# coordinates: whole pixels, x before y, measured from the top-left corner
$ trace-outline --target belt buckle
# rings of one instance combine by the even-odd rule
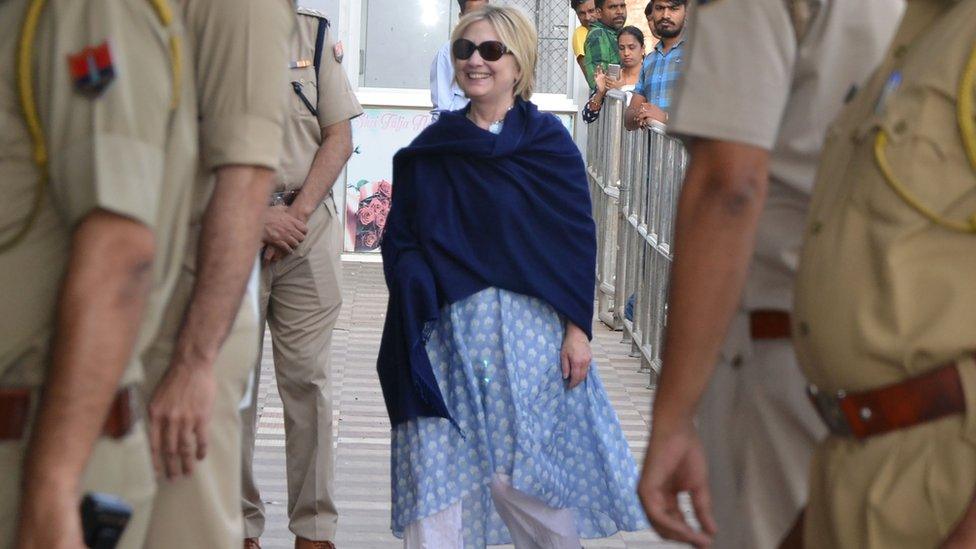
[[[838,436],[850,437],[853,436],[853,432],[840,403],[847,395],[842,389],[834,393],[830,393],[823,391],[811,384],[807,388],[808,395],[819,415],[826,425],[831,433]]]

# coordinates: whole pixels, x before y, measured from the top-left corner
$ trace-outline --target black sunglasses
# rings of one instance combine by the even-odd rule
[[[466,60],[470,58],[476,50],[485,61],[498,61],[504,54],[512,53],[502,42],[491,40],[475,45],[472,41],[462,38],[455,40],[452,46],[452,53],[455,58],[461,60]]]

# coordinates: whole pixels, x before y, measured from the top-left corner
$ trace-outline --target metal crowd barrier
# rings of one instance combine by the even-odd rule
[[[598,240],[597,283],[597,307],[600,320],[613,329],[623,329],[624,341],[632,344],[632,355],[641,357],[641,371],[649,372],[652,380],[660,370],[662,342],[666,320],[668,287],[676,205],[687,162],[687,154],[681,142],[666,135],[665,125],[656,123],[646,130],[626,131],[623,125],[625,94],[614,90],[608,93],[598,120],[588,127],[586,160]],[[631,295],[636,297],[631,321],[625,317],[626,304]]]

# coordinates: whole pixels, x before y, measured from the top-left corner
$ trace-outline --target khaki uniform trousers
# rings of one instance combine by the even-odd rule
[[[297,536],[313,540],[334,540],[338,516],[333,497],[334,455],[330,351],[332,336],[342,302],[339,283],[341,268],[337,247],[341,236],[337,213],[331,199],[326,199],[309,218],[307,237],[292,254],[282,260],[262,269],[260,306],[271,330],[277,384],[284,408],[289,528]],[[244,411],[243,464],[244,497],[242,501],[246,537],[260,537],[264,528],[264,507],[254,479],[253,462],[257,407],[258,384],[255,380],[250,407]]]
[[[127,436],[117,440],[105,437],[100,438],[95,444],[82,480],[82,493],[93,492],[102,492],[120,497],[132,507],[132,515],[116,549],[142,549],[147,533],[156,485],[151,459],[149,442],[144,423],[139,420]],[[7,549],[13,546],[17,522],[17,515],[21,494],[22,466],[29,435],[25,434],[21,440],[0,442],[0,469],[3,473],[0,479],[0,549]],[[36,392],[32,402],[37,404]]]
[[[195,462],[192,474],[175,480],[160,479],[145,547],[164,549],[178,548],[195,549],[239,549],[244,538],[239,504],[241,489],[239,474],[241,438],[240,404],[247,392],[251,368],[258,355],[257,269],[254,269],[241,308],[213,366],[216,382],[216,393],[209,431],[207,455],[203,460]],[[149,352],[146,361],[146,382],[142,386],[144,402],[148,403],[153,391],[168,367],[176,332],[180,328],[179,317],[165,318],[160,340]],[[184,271],[174,291],[174,299],[188,304],[195,278],[188,271]]]
[[[735,320],[721,358],[699,408],[698,426],[709,464],[709,483],[718,533],[712,546],[716,549],[775,549],[789,530],[807,499],[807,485],[810,461],[817,443],[826,436],[826,430],[805,394],[806,382],[798,367],[790,339],[750,340],[747,315],[741,312]]]

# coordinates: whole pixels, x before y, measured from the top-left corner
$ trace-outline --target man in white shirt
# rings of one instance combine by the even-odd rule
[[[461,109],[467,105],[468,99],[455,81],[453,65],[451,54],[451,44],[449,40],[439,50],[432,63],[430,71],[430,90],[434,113]],[[488,5],[489,0],[457,0],[460,8],[460,17],[470,12]]]

